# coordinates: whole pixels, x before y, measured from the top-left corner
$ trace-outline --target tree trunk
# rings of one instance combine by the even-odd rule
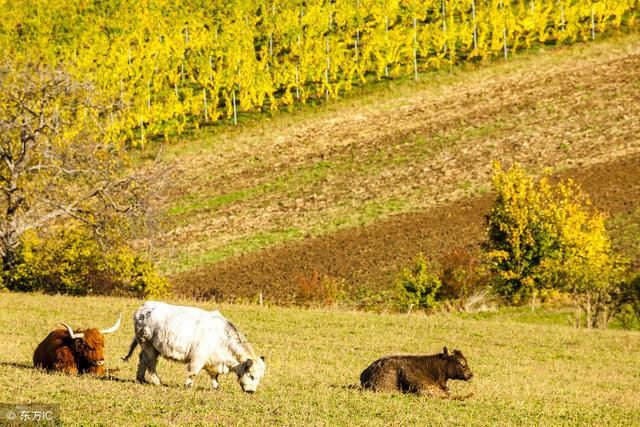
[[[591,295],[587,293],[586,298],[585,307],[586,315],[586,319],[587,329],[592,329],[593,324],[592,319],[592,314]]]
[[[537,291],[534,290],[532,294],[531,305],[531,311],[533,312],[535,311],[535,307]]]
[[[575,321],[575,325],[576,329],[580,329],[580,312],[581,310],[578,298],[577,296],[574,296],[574,309]]]
[[[608,324],[610,320],[609,313],[609,307],[605,305],[602,311],[602,323],[600,324],[600,328],[602,329],[606,329],[608,328]]]

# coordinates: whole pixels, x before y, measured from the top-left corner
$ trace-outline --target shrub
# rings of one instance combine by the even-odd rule
[[[436,306],[437,293],[441,286],[441,282],[436,273],[434,266],[429,264],[421,252],[414,261],[414,266],[410,269],[405,269],[401,271],[395,281],[396,297],[396,304],[400,310],[406,310],[412,307],[426,309],[430,309]]]
[[[628,281],[625,287],[624,300],[629,309],[634,313],[638,322],[640,323],[640,273],[636,277]]]
[[[125,246],[110,250],[104,250],[91,234],[81,229],[63,229],[51,237],[43,238],[32,232],[24,236],[18,249],[12,268],[4,273],[3,278],[7,288],[12,291],[39,291],[47,293],[58,293],[76,295],[99,294],[131,294],[143,296],[158,296],[168,291],[168,282],[156,274],[152,264],[144,260]]]
[[[440,301],[448,301],[451,306],[457,310],[467,310],[471,308],[470,305],[477,304],[484,301],[484,298],[477,298],[481,295],[486,295],[489,277],[480,257],[471,253],[470,251],[464,248],[456,248],[441,258],[439,263],[441,267],[439,278],[441,282],[441,286],[438,291],[437,298]]]
[[[328,276],[322,276],[317,271],[313,271],[309,277],[298,277],[296,281],[297,288],[296,297],[296,303],[306,305],[310,305],[314,303],[324,305],[330,305],[336,303],[341,297],[343,293],[344,283]]]

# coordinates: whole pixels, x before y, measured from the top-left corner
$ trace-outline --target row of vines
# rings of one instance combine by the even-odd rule
[[[106,113],[111,133],[138,145],[151,135],[180,132],[190,123],[197,125],[234,117],[237,111],[273,110],[308,99],[337,97],[357,84],[386,77],[418,76],[420,72],[464,61],[511,55],[514,51],[540,43],[567,43],[591,39],[608,28],[636,24],[640,0],[351,0],[347,1],[315,0],[238,0],[228,1],[182,0],[143,0],[134,2],[113,0],[0,0],[0,47],[7,56],[26,65],[37,61],[61,67],[80,79],[92,81],[110,101],[111,109]]]

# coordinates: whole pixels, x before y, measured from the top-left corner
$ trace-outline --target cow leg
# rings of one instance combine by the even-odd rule
[[[146,353],[147,363],[147,369],[146,369],[149,374],[149,380],[152,384],[159,385],[162,383],[156,371],[157,364],[158,362],[158,358],[159,354],[156,349],[151,346],[145,345],[142,350]]]
[[[139,363],[136,377],[138,382],[145,383],[145,372],[150,373],[149,382],[158,385],[161,383],[156,371],[156,368],[158,360],[158,352],[152,346],[146,345],[142,345],[142,349],[139,356]]]
[[[193,383],[193,378],[200,372],[204,365],[204,363],[196,360],[192,360],[187,366],[187,378],[185,382],[185,386],[188,388],[192,387]]]
[[[140,353],[139,356],[139,363],[138,365],[136,378],[138,382],[143,383],[145,383],[145,374],[147,367],[147,358],[146,353],[143,348]]]
[[[206,368],[205,366],[205,369],[209,375],[212,381],[212,387],[215,391],[216,390],[218,389],[220,385],[219,386],[218,380],[219,372],[211,368]]]

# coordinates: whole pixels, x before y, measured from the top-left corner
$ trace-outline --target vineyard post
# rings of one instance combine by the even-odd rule
[[[355,61],[356,65],[359,65],[359,52],[358,48],[359,42],[359,31],[360,30],[356,29],[355,49]]]
[[[415,16],[413,19],[413,28],[414,32],[413,39],[413,60],[414,76],[414,80],[418,81],[417,60],[417,20]]]
[[[591,30],[592,40],[595,40],[595,20],[594,7],[592,3],[591,10]]]
[[[329,45],[329,40],[327,36],[326,43],[327,64],[325,72],[326,84],[327,85],[326,90],[326,98],[328,101],[329,97],[329,88],[330,68],[330,59],[329,52],[330,54]]]
[[[140,125],[141,135],[141,147],[144,147],[144,141],[145,137],[144,132],[144,127],[142,115],[140,115],[139,121]]]
[[[508,59],[507,38],[507,34],[505,18],[504,13],[504,5],[502,0],[500,0],[499,5],[501,12],[502,10],[503,26],[503,39],[504,59]]]
[[[503,27],[503,39],[504,55],[504,59],[507,60],[508,58],[507,38],[507,34],[506,27],[507,26]]]
[[[473,31],[473,40],[474,50],[477,50],[477,32],[476,13],[475,0],[472,0],[472,11]]]
[[[269,57],[271,61],[273,54],[273,42],[272,33],[270,33],[269,36]]]
[[[299,68],[301,57],[301,35],[304,31],[303,23],[304,13],[304,8],[302,3],[300,7],[299,24],[299,31],[301,31],[297,34],[298,54],[297,63],[295,67],[296,89],[296,97],[299,101],[300,97],[300,85],[299,72]]]
[[[442,29],[444,38],[444,43],[443,47],[445,54],[447,51],[446,28],[446,15],[445,0],[442,0]]]
[[[327,66],[325,72],[326,87],[325,94],[327,101],[329,98],[329,59],[327,56]]]
[[[235,90],[233,90],[232,93],[232,98],[233,116],[233,121],[234,125],[237,125],[237,118],[236,105],[236,101]]]
[[[203,95],[204,111],[205,123],[208,123],[208,116],[207,101],[206,88],[207,87],[203,88]]]
[[[299,78],[298,65],[296,65],[295,68],[295,74],[296,92],[296,99],[300,100],[299,83]]]
[[[387,52],[389,40],[388,42],[388,16],[385,16],[385,55]],[[389,76],[387,59],[385,56],[385,77]]]
[[[356,29],[355,50],[355,61],[357,67],[359,64],[359,34],[359,25]],[[360,23],[359,22],[359,15],[360,1],[356,0],[356,22]]]

